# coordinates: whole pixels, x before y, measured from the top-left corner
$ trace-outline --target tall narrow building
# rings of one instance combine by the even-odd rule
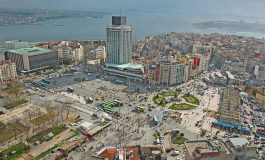
[[[119,64],[124,64],[129,63],[131,62],[132,52],[132,27],[126,24],[126,16],[112,16],[112,25],[107,27],[107,32],[106,55],[106,63]]]

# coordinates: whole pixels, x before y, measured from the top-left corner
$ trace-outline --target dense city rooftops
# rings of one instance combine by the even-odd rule
[[[0,65],[14,63],[10,60],[1,60],[0,63]]]

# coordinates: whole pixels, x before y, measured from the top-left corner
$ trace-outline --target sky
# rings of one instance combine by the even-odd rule
[[[227,15],[239,15],[246,16],[265,17],[265,11],[264,13],[265,4],[265,0],[0,0],[0,8],[24,8],[45,9],[75,10],[94,9],[124,9],[137,9],[143,11],[181,12],[192,13],[214,14]]]

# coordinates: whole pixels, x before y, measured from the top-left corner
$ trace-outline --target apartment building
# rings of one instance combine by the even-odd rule
[[[17,74],[16,67],[15,63],[10,61],[11,60],[6,60],[4,61],[0,61],[0,82],[3,83],[7,83],[17,78]]]

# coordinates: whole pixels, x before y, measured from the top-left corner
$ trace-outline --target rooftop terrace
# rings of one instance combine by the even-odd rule
[[[37,55],[51,52],[51,50],[38,47],[33,47],[29,48],[23,48],[11,50],[8,51],[10,52],[22,55]]]

